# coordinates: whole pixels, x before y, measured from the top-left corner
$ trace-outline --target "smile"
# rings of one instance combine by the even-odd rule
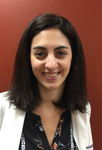
[[[54,77],[58,75],[58,73],[51,74],[45,73],[44,74],[45,76],[50,77]]]
[[[52,78],[57,76],[60,72],[54,73],[44,73],[43,71],[43,75],[46,77],[47,77],[51,78],[52,76]]]

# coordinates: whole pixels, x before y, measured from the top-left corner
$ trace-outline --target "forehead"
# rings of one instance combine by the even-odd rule
[[[57,43],[55,44],[60,43],[61,45],[64,44],[70,44],[68,38],[58,29],[45,29],[47,30],[43,30],[40,32],[35,36],[34,37],[32,40],[32,44],[34,45],[39,44],[45,44],[49,43],[52,44],[50,43],[54,44]]]

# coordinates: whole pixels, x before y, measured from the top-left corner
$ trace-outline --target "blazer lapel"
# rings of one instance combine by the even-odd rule
[[[87,111],[86,113],[82,113],[78,111],[77,111],[73,113],[72,114],[72,120],[73,132],[74,138],[78,147],[80,150],[84,150],[88,149],[89,150],[93,150],[93,144],[91,131],[90,122],[90,115],[91,111],[90,113],[91,109],[89,103],[87,106]]]
[[[82,150],[86,150],[86,139],[87,141],[86,136],[87,130],[83,121],[83,119],[81,115],[81,119],[79,113],[74,112],[76,113],[74,114],[72,114],[72,120],[73,132],[74,138],[79,149]]]

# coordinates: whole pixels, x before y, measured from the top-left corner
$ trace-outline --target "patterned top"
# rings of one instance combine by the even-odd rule
[[[27,112],[26,115],[23,130],[21,138],[20,147],[19,145],[19,150],[78,150],[78,149],[74,140],[73,135],[71,121],[71,116],[69,112],[70,111],[67,111],[63,113],[60,118],[59,123],[56,130],[53,140],[52,145],[50,146],[47,139],[44,129],[42,125],[40,116],[37,115],[32,113],[33,112]]]

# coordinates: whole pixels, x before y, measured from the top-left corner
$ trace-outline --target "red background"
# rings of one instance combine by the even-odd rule
[[[94,149],[97,150],[101,149],[102,131],[102,115],[101,111],[102,99],[102,0],[84,0],[86,1],[80,0],[0,0],[0,92],[2,92],[6,90],[8,90],[12,76],[14,60],[19,41],[22,34],[24,30],[27,25],[36,15],[41,14],[47,12],[51,12],[56,13],[65,17],[69,19],[72,23],[76,29],[79,35],[83,45],[84,49],[86,62],[87,72],[87,83],[88,93],[90,101],[92,107],[92,111],[91,122],[93,135],[94,145]]]

